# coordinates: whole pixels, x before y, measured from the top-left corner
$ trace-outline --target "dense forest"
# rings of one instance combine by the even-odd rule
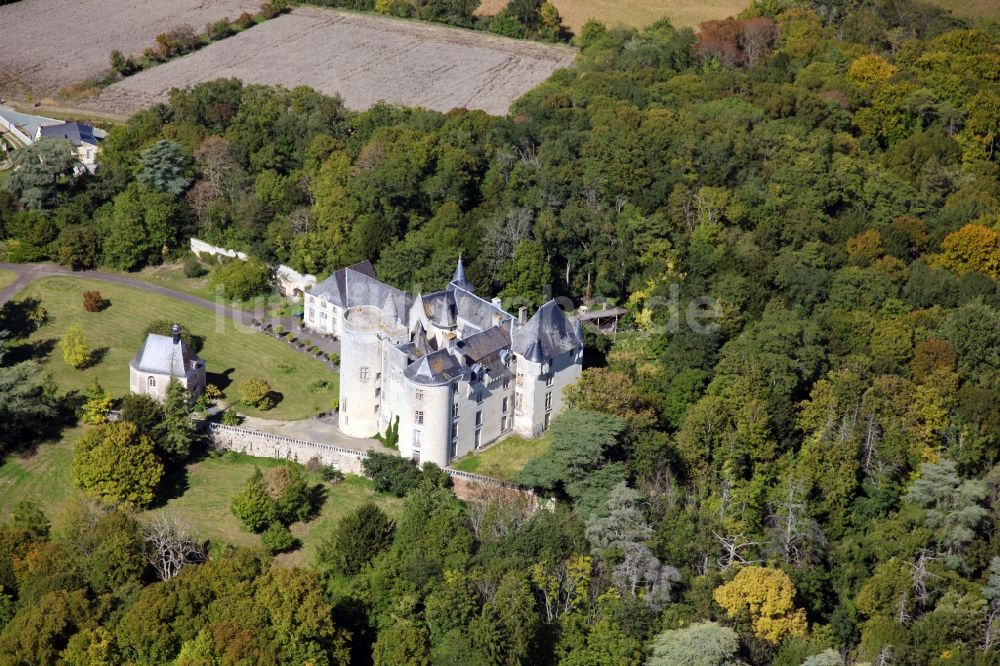
[[[219,664],[282,663],[660,665],[1000,664],[1000,26],[969,24],[909,0],[765,0],[736,18],[678,31],[665,20],[638,32],[589,24],[576,39],[579,60],[518,101],[505,119],[459,109],[448,114],[380,105],[360,114],[308,89],[283,90],[219,80],[182,92],[109,132],[96,174],[75,179],[61,146],[44,141],[14,154],[19,166],[0,193],[0,233],[8,259],[133,270],[179,256],[191,235],[320,275],[367,258],[385,281],[413,290],[441,288],[461,253],[480,292],[535,306],[551,292],[574,301],[624,304],[630,331],[590,339],[585,372],[547,436],[549,450],[523,470],[520,481],[557,500],[552,510],[534,511],[504,492],[464,505],[442,484],[415,477],[395,522],[371,506],[347,518],[310,569],[273,569],[263,554],[222,549],[164,582],[144,559],[138,523],[126,512],[77,506],[57,529],[28,505],[0,533],[0,662],[19,664],[56,663]],[[54,393],[22,363],[0,368],[0,421],[0,444],[11,449],[31,437],[20,415]]]

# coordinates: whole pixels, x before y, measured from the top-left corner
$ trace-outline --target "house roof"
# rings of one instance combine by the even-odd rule
[[[205,363],[183,341],[178,335],[176,342],[173,337],[156,334],[149,334],[130,366],[139,371],[157,374],[164,374],[179,377],[185,377],[198,364]]]
[[[419,384],[429,385],[442,384],[464,375],[467,371],[458,360],[446,349],[441,349],[421,357],[406,368],[404,372],[405,376],[412,381]]]
[[[96,134],[94,128],[85,124],[74,122],[69,122],[61,124],[41,126],[39,130],[40,138],[51,138],[66,139],[72,142],[74,146],[79,146],[85,143],[91,145],[97,145],[98,141],[103,137]]]
[[[553,299],[544,305],[522,326],[516,329],[512,337],[512,350],[529,360],[536,363],[548,361],[582,344],[582,331],[578,324],[569,320]]]
[[[324,298],[337,306],[345,309],[360,306],[370,306],[377,307],[385,313],[394,312],[398,321],[406,321],[409,308],[409,299],[406,293],[383,283],[377,279],[373,265],[368,261],[364,261],[350,267],[339,270],[313,288],[310,293],[315,296]]]

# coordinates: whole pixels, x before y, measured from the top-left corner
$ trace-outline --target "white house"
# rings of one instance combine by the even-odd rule
[[[174,324],[171,336],[149,334],[142,347],[130,364],[130,392],[149,395],[161,401],[165,398],[168,385],[172,379],[176,380],[189,391],[193,397],[201,396],[206,386],[206,364],[181,338],[179,325]]]
[[[349,436],[370,437],[383,432],[398,421],[400,453],[420,463],[430,461],[442,466],[511,432],[534,438],[546,430],[553,415],[563,407],[563,389],[581,376],[583,339],[580,322],[567,318],[554,300],[546,304],[527,320],[524,308],[516,318],[502,309],[499,300],[485,300],[475,294],[460,260],[454,277],[444,290],[411,297],[378,281],[369,262],[342,269],[305,295],[304,326],[341,337],[340,400],[340,429]]]
[[[74,146],[77,158],[89,172],[93,173],[97,164],[96,157],[99,150],[99,143],[106,137],[106,133],[83,123],[71,122],[38,126],[33,138],[35,142],[42,138],[52,138],[69,140]]]

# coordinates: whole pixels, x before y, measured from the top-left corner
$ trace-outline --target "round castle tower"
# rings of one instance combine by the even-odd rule
[[[400,453],[404,456],[413,458],[421,463],[432,462],[442,467],[447,466],[449,461],[449,447],[451,439],[452,407],[452,387],[450,382],[422,381],[418,378],[404,377],[404,410],[400,419],[399,443]],[[417,421],[418,412],[422,422]]]
[[[347,310],[344,315],[341,339],[340,399],[340,430],[349,436],[363,438],[371,437],[379,433],[379,389],[381,385],[382,361],[382,338],[387,332],[380,309],[372,306],[359,306]]]

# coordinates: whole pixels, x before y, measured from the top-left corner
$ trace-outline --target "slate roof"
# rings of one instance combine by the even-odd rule
[[[535,363],[548,361],[570,350],[578,347],[582,342],[582,330],[578,324],[569,320],[553,299],[541,307],[528,321],[514,332],[512,342],[512,350]]]
[[[474,288],[473,286],[466,276],[461,256],[459,255],[457,266],[452,280],[448,286],[449,291],[457,287],[458,288],[463,289],[471,293],[474,293]]]
[[[101,137],[96,134],[94,128],[85,124],[74,122],[68,122],[62,124],[40,126],[40,138],[51,138],[66,139],[72,142],[74,146],[79,146],[85,143],[96,146]]]
[[[398,321],[406,322],[409,308],[409,299],[406,293],[383,283],[377,279],[374,268],[369,261],[364,261],[336,272],[309,291],[311,295],[324,298],[337,306],[345,309],[360,306],[372,306],[383,310],[387,308],[394,310]]]
[[[505,356],[511,345],[511,339],[509,329],[509,324],[493,327],[465,338],[456,342],[456,349],[467,357],[469,365],[480,364],[487,368],[493,374],[509,373],[504,362]]]
[[[195,363],[200,364],[205,363],[179,338],[175,344],[173,337],[156,334],[149,334],[136,356],[130,364],[135,369],[142,372],[184,377],[193,369]]]
[[[441,349],[424,356],[412,363],[404,370],[404,374],[412,381],[416,383],[428,385],[442,384],[462,376],[467,372],[463,365],[446,349]]]

